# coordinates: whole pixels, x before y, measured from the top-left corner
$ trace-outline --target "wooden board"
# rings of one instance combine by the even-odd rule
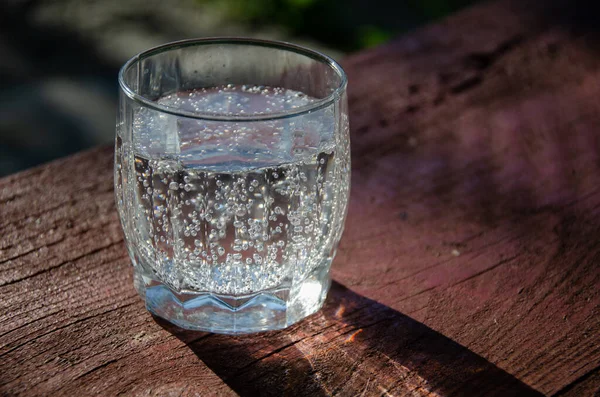
[[[600,389],[600,45],[584,4],[503,1],[476,6],[382,47],[350,57],[343,64],[349,74],[353,153],[352,197],[346,231],[333,268],[334,285],[324,310],[288,330],[241,337],[185,332],[149,316],[134,290],[112,192],[112,148],[99,148],[0,180],[0,395],[118,395],[160,396],[231,395],[381,395],[388,396],[527,395],[592,396]]]

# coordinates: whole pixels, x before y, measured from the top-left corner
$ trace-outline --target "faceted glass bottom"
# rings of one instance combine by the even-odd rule
[[[146,274],[139,266],[135,266],[134,284],[138,292],[145,301],[147,309],[152,313],[184,329],[227,334],[240,334],[283,329],[316,312],[322,307],[330,286],[329,268],[330,263],[326,263],[316,269],[305,279],[289,288],[282,288],[267,290],[244,296],[229,296],[211,293],[175,292],[153,275]]]

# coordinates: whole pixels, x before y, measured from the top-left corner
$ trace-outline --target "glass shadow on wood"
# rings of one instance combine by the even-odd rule
[[[541,396],[541,394],[473,352],[423,324],[397,311],[355,293],[335,281],[325,306],[321,311],[287,330],[235,337],[182,330],[156,317],[158,323],[181,340],[213,371],[241,396],[266,395],[322,396],[341,395],[403,395],[407,393],[437,393],[444,396],[480,395],[491,396]]]

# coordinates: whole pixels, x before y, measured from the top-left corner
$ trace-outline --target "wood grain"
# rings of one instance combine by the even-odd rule
[[[111,147],[96,149],[0,180],[0,395],[110,395],[171,396],[218,395],[388,395],[392,396],[527,395],[590,396],[600,392],[600,101],[600,46],[595,25],[588,20],[586,3],[563,3],[499,1],[474,7],[385,46],[350,57],[343,63],[349,75],[353,154],[352,198],[345,234],[333,268],[334,285],[324,310],[285,331],[240,337],[184,332],[148,315],[135,292],[113,200]]]

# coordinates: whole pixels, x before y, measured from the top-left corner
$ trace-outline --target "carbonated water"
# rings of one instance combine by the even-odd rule
[[[320,306],[328,285],[328,270],[343,228],[349,184],[349,142],[333,132],[345,114],[332,106],[292,119],[260,117],[298,109],[317,100],[298,92],[281,88],[229,85],[177,93],[157,99],[159,105],[181,111],[212,113],[225,120],[207,120],[179,117],[145,107],[137,109],[132,115],[132,139],[124,139],[122,130],[117,137],[115,177],[117,201],[136,271],[138,288],[152,310],[153,299],[164,307],[166,298],[174,301],[171,310],[180,310],[183,325],[203,329],[226,329],[232,326],[224,313],[216,321],[208,310],[227,312],[240,329],[254,330],[259,306],[271,306],[285,326]],[[257,117],[255,121],[235,119],[240,115]],[[244,306],[253,318],[246,318],[234,312],[243,312]],[[276,321],[276,314],[263,315],[266,321]]]

